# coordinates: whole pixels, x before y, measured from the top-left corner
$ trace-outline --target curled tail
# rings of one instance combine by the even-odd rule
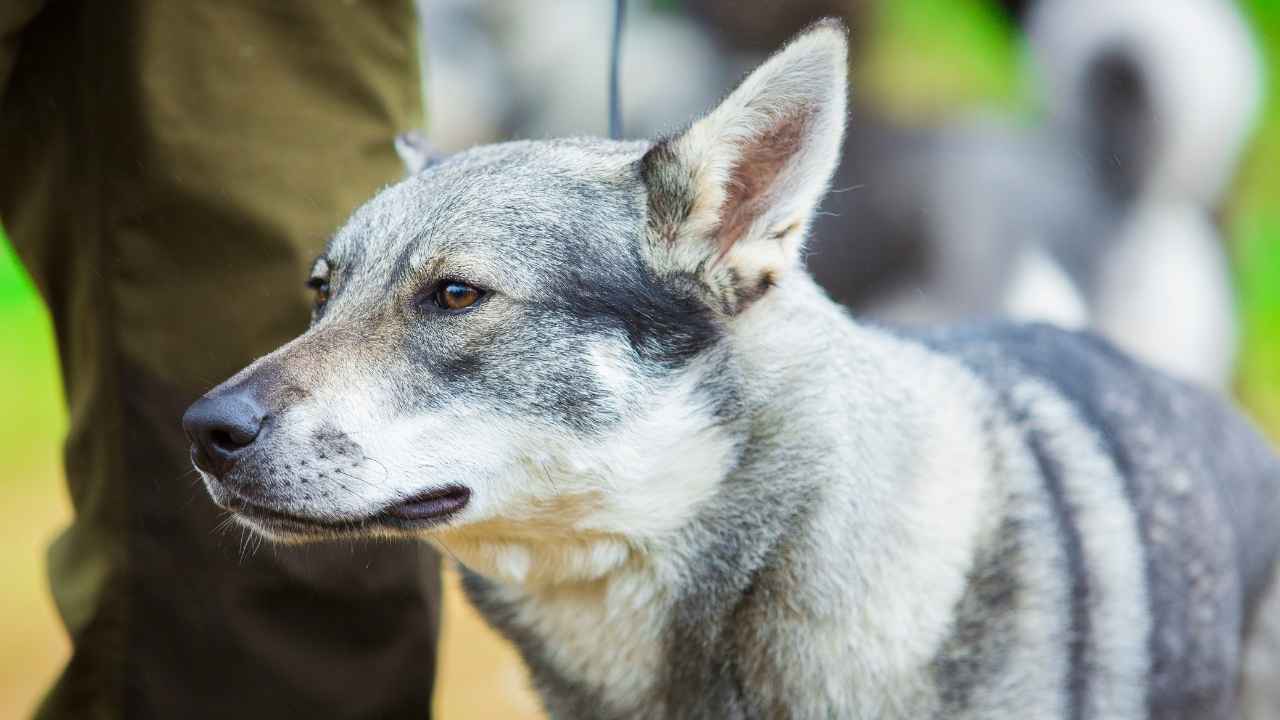
[[[1050,121],[1081,139],[1092,151],[1105,182],[1122,196],[1215,208],[1231,181],[1242,150],[1258,117],[1262,100],[1262,70],[1258,49],[1240,12],[1232,0],[1038,0],[1026,16],[1029,45],[1042,82]]]

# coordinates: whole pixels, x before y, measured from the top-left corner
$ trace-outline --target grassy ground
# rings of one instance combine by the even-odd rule
[[[43,548],[69,517],[58,456],[65,421],[47,316],[0,234],[0,427],[0,574],[6,590],[0,597],[0,719],[24,714],[55,673],[68,648],[51,609],[43,575]],[[1028,106],[1016,60],[1018,47],[1009,30],[977,3],[951,0],[912,0],[888,2],[883,27],[860,79],[859,96],[887,104],[900,113],[917,117],[977,103],[1025,112]],[[1228,212],[1245,335],[1238,385],[1241,402],[1280,439],[1280,103],[1271,103]],[[443,718],[529,717],[535,714],[516,661],[451,591],[447,599],[438,706]],[[1247,3],[1265,47],[1273,53],[1269,61],[1271,96],[1280,95],[1280,2],[1253,0]]]

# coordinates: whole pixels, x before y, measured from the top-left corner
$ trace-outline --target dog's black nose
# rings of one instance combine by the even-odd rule
[[[182,421],[183,427],[194,448],[194,460],[200,468],[219,476],[228,472],[261,434],[265,415],[259,404],[247,393],[241,390],[233,390],[228,392],[204,396],[185,412]]]

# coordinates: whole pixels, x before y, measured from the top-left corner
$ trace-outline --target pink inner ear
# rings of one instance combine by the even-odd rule
[[[775,199],[776,185],[785,168],[799,150],[812,113],[806,110],[790,113],[780,118],[763,133],[747,141],[741,148],[741,154],[731,171],[721,212],[721,223],[717,234],[720,255],[727,253],[757,219],[762,216]]]

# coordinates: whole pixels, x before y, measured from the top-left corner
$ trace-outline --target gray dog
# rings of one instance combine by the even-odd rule
[[[1275,667],[1280,601],[1273,578],[1280,538],[1280,463],[1249,424],[1222,401],[1135,363],[1091,336],[1033,325],[909,335],[859,324],[818,289],[800,262],[803,239],[836,164],[846,113],[845,32],[831,22],[816,25],[759,68],[715,110],[679,135],[653,143],[566,140],[488,145],[430,163],[360,208],[313,267],[317,304],[310,330],[201,398],[184,417],[195,463],[215,501],[251,529],[279,541],[368,536],[427,538],[463,563],[472,601],[519,647],[552,716],[570,718],[1258,718],[1279,705]]]

